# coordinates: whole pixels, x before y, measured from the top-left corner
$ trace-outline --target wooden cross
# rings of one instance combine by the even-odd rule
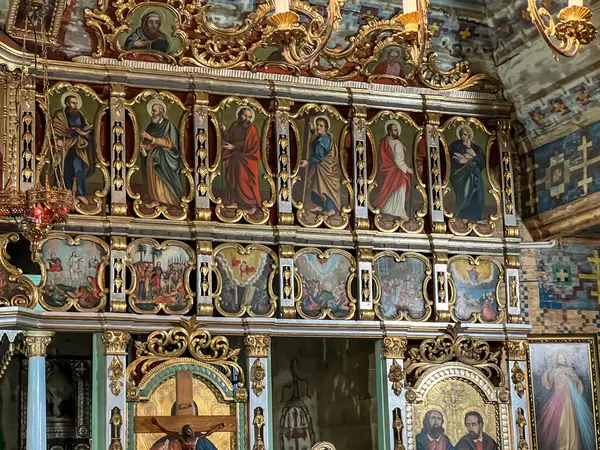
[[[152,423],[152,419],[156,419],[162,427],[174,432],[180,432],[185,425],[190,425],[194,432],[206,432],[216,427],[222,422],[225,426],[219,431],[226,432],[237,432],[236,417],[232,415],[194,416],[193,389],[193,376],[191,371],[178,371],[176,374],[176,409],[175,416],[136,416],[134,419],[134,433],[163,433],[160,429]]]

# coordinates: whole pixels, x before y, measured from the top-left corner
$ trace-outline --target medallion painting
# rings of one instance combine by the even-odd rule
[[[344,228],[348,225],[353,201],[353,191],[347,168],[348,159],[350,154],[350,141],[345,138],[349,135],[346,121],[337,110],[328,105],[319,106],[309,104],[304,106],[293,116],[292,129],[296,136],[298,156],[293,177],[293,188],[292,199],[297,211],[297,218],[302,226],[315,227],[324,224],[332,228]]]
[[[51,128],[48,136],[52,136],[54,148],[58,153],[61,164],[57,167],[50,167],[51,156],[46,142],[38,159],[38,173],[37,180],[43,182],[47,179],[51,184],[55,184],[57,179],[63,179],[66,188],[73,191],[75,195],[75,208],[78,213],[92,215],[101,214],[104,210],[104,206],[109,184],[109,165],[103,156],[100,138],[102,119],[107,110],[107,104],[99,98],[93,89],[85,85],[60,82],[51,87],[49,91],[50,104],[46,119],[46,126]],[[38,101],[43,102],[44,96],[40,95]]]
[[[427,320],[431,314],[431,303],[427,293],[427,284],[431,278],[431,269],[429,261],[422,255],[410,252],[399,255],[393,252],[386,251],[376,255],[373,260],[373,267],[375,278],[375,313],[382,320],[411,320],[420,321]]]
[[[369,201],[371,210],[375,215],[374,223],[380,231],[395,231],[399,228],[406,232],[421,232],[424,227],[424,218],[427,213],[426,190],[421,171],[426,156],[425,152],[419,152],[419,143],[422,137],[422,129],[407,115],[382,110],[368,124],[368,133],[373,153],[373,170],[369,178],[370,188]]]
[[[465,380],[459,378],[440,381],[435,384],[425,393],[421,402],[416,403],[413,407],[413,427],[412,434],[415,438],[415,445],[412,449],[423,450],[428,450],[428,441],[439,440],[438,449],[449,450],[471,450],[475,449],[492,450],[500,449],[499,428],[497,416],[497,406],[484,400],[482,395],[474,385]],[[475,444],[478,439],[481,445]]]
[[[34,308],[38,298],[38,292],[33,282],[28,278],[22,274],[22,270],[10,264],[10,257],[7,248],[7,244],[19,241],[19,236],[15,233],[0,235],[0,306],[20,306],[28,308]]]
[[[539,450],[598,450],[598,441],[596,435],[598,424],[596,406],[597,402],[596,383],[597,368],[594,355],[597,354],[595,338],[549,339],[536,338],[530,342],[529,353],[531,372],[530,376],[533,389],[532,399],[535,418],[534,449]]]
[[[182,51],[186,37],[179,29],[181,22],[179,12],[167,4],[155,2],[144,2],[137,5],[128,12],[125,26],[118,31],[113,39],[113,44],[120,58],[133,59],[141,61],[154,61],[175,62],[175,56],[179,55]]]
[[[268,317],[274,314],[276,306],[276,297],[272,285],[277,267],[276,263],[277,255],[269,248],[259,245],[253,245],[246,247],[236,244],[223,244],[216,248],[214,252],[217,270],[218,289],[215,295],[215,307],[222,315],[238,317],[244,315]]]
[[[152,239],[139,239],[130,243],[127,250],[131,279],[131,286],[127,292],[131,308],[137,313],[156,313],[162,310],[169,314],[183,314],[189,311],[192,306],[194,297],[189,284],[190,274],[195,267],[195,255],[190,247],[181,242],[168,240],[160,243]]]
[[[476,258],[469,256],[456,256],[449,259],[448,267],[452,289],[453,315],[456,321],[472,321],[492,323],[500,321],[504,315],[504,306],[499,294],[502,277],[502,270],[496,260],[483,256]]]
[[[479,236],[491,236],[497,228],[496,222],[500,217],[500,205],[498,167],[492,167],[491,163],[494,159],[492,153],[493,135],[482,123],[475,119],[465,119],[458,117],[452,117],[440,129],[442,142],[447,153],[446,157],[449,162],[445,176],[444,207],[450,219],[448,223],[451,232],[458,235],[467,235],[473,232]]]
[[[40,302],[46,310],[64,311],[73,308],[79,311],[103,311],[107,298],[104,277],[109,258],[109,247],[103,240],[90,236],[82,236],[72,237],[65,234],[55,233],[46,240],[42,242],[37,260],[40,265],[42,273],[41,292]]]
[[[220,220],[227,222],[237,222],[243,218],[248,222],[254,224],[262,224],[268,221],[271,209],[275,200],[275,186],[266,151],[266,138],[270,124],[268,112],[256,100],[231,97],[222,101],[218,107],[211,111],[213,122],[217,127],[217,147],[216,160],[212,169],[214,177],[211,186],[212,199],[216,204],[215,212]]]
[[[168,92],[144,91],[128,104],[127,109],[134,123],[135,147],[127,175],[128,179],[127,191],[130,197],[134,199],[133,206],[136,215],[145,218],[158,218],[161,214],[170,219],[183,219],[187,216],[188,204],[191,200],[190,186],[194,185],[190,169],[185,158],[185,131],[189,113],[179,98]]]
[[[43,14],[42,20],[35,26],[32,22],[31,7],[26,0],[11,0],[5,25],[5,30],[8,35],[21,41],[25,39],[40,43],[42,39],[41,31],[42,31],[41,25],[43,22],[45,33],[43,37],[46,44],[55,44],[57,36],[60,30],[61,21],[65,7],[68,2],[65,0],[49,0],[44,3],[46,7]]]
[[[324,252],[317,249],[306,248],[297,252],[295,256],[295,266],[299,280],[296,281],[300,287],[298,294],[299,298],[296,303],[296,308],[301,317],[309,319],[321,319],[327,317],[334,319],[348,319],[352,318],[356,309],[356,300],[351,296],[349,287],[355,270],[354,258],[347,251],[331,249]]]
[[[407,77],[412,75],[413,69],[405,60],[405,53],[402,48],[393,46],[386,48],[380,52],[379,59],[371,64],[369,68],[370,75],[368,79],[369,81],[387,84],[399,84],[404,86],[415,83],[411,80],[408,80]]]

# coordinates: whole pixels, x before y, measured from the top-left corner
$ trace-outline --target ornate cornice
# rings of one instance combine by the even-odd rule
[[[246,350],[248,357],[256,357],[254,358],[268,357],[270,350],[271,338],[266,335],[245,335],[245,342]]]
[[[105,355],[127,355],[127,346],[131,337],[130,333],[126,332],[116,331],[107,331],[102,335],[102,340],[105,346]]]
[[[51,341],[52,337],[55,333],[51,332],[31,331],[26,333],[23,341],[24,345],[24,352],[27,357],[32,357],[39,356],[44,357],[46,356],[47,348]]]

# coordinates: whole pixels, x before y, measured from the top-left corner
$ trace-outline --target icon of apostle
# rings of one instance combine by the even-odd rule
[[[237,110],[237,119],[227,130],[224,124],[220,124],[220,128],[223,133],[223,150],[224,174],[227,185],[229,203],[225,207],[234,209],[241,208],[248,211],[248,215],[253,215],[259,209],[262,202],[259,187],[259,162],[261,157],[260,136],[257,126],[253,123],[254,113],[251,108],[243,106]]]
[[[170,42],[167,36],[161,29],[163,20],[161,14],[155,10],[151,10],[144,14],[142,17],[140,26],[126,39],[124,46],[124,50],[154,50],[167,53],[170,47]]]
[[[408,221],[408,216],[406,212],[406,201],[409,197],[411,189],[411,177],[413,170],[409,168],[406,162],[406,149],[399,139],[401,131],[400,125],[396,120],[391,120],[386,123],[386,130],[387,134],[380,142],[378,153],[378,169],[376,178],[379,188],[379,192],[373,203],[375,207],[379,208],[382,214],[403,219]]]
[[[456,446],[456,450],[499,450],[499,447],[493,438],[483,431],[484,423],[482,416],[479,412],[471,411],[466,413],[464,422],[468,433],[460,439]]]
[[[423,429],[416,437],[416,450],[455,450],[446,434],[443,425],[444,421],[443,414],[437,410],[429,410],[425,415],[423,422]]]

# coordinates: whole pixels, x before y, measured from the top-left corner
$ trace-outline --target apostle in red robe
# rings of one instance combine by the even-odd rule
[[[386,75],[396,77],[404,77],[404,72],[402,66],[399,61],[400,53],[397,49],[393,49],[389,51],[387,59],[377,64],[373,71],[373,75]]]
[[[225,131],[225,126],[221,123],[221,129],[224,133],[223,140],[223,155],[225,178],[227,185],[229,203],[225,206],[234,209],[240,208],[247,211],[249,215],[253,215],[262,203],[259,187],[260,135],[256,126],[252,123],[254,114],[250,108],[242,107],[238,112],[237,120]]]
[[[412,169],[407,166],[406,159],[406,152],[404,146],[399,139],[400,131],[399,124],[395,121],[390,121],[386,126],[387,135],[380,142],[378,153],[378,169],[376,179],[379,191],[374,199],[373,204],[382,214],[405,220],[408,220],[408,215],[405,208],[406,202],[410,194]]]

